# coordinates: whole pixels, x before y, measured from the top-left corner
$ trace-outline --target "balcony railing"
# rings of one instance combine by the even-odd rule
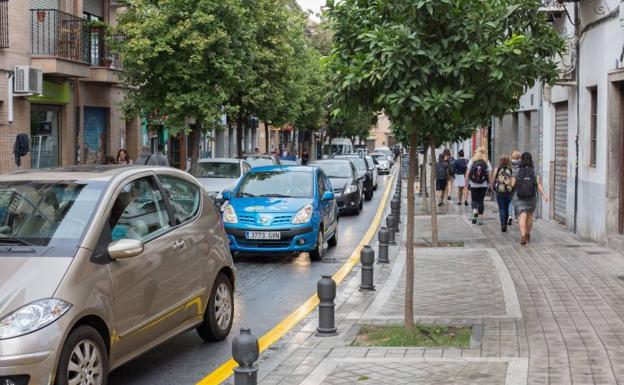
[[[108,35],[105,28],[93,26],[86,20],[64,12],[52,9],[31,9],[32,40],[31,45],[33,55],[51,56],[94,66],[101,66],[115,68],[120,68],[121,63],[118,56],[112,53],[108,44]]]
[[[9,48],[9,36],[8,15],[8,0],[0,0],[0,48]]]

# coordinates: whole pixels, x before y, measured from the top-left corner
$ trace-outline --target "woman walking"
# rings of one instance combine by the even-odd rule
[[[501,232],[507,232],[508,218],[510,218],[510,214],[509,210],[511,201],[513,196],[513,186],[512,182],[513,172],[510,160],[505,156],[500,158],[498,166],[494,171],[492,175],[491,184],[496,194],[499,211],[501,227]]]
[[[517,174],[513,176],[512,183],[516,193],[515,209],[516,215],[519,219],[521,238],[521,245],[525,245],[530,241],[533,222],[533,215],[537,205],[537,196],[539,191],[545,203],[549,203],[549,199],[543,188],[541,177],[537,176],[534,168],[532,156],[529,152],[522,153],[520,166]]]
[[[468,205],[468,200],[467,202],[468,192],[466,186],[465,175],[467,171],[467,166],[468,160],[464,158],[464,150],[460,150],[458,153],[458,159],[451,163],[451,167],[455,175],[455,184],[457,187],[458,196],[458,200],[457,204],[461,206],[463,201],[466,207]]]
[[[130,159],[126,149],[120,149],[117,154],[116,163],[120,165],[132,165],[133,163],[131,159]]]
[[[454,177],[453,170],[451,166],[455,160],[452,155],[450,150],[447,147],[443,152],[443,154],[448,165],[447,180],[447,187],[445,193],[447,196],[447,200],[451,202],[451,195],[453,187]]]
[[[446,193],[449,174],[449,165],[447,157],[443,154],[440,154],[436,166],[436,189],[438,200],[438,206],[440,207],[444,205],[444,202]]]
[[[489,185],[489,176],[492,171],[492,167],[489,161],[486,149],[481,146],[475,153],[473,157],[469,162],[467,166],[467,171],[465,177],[466,182],[471,192],[472,207],[473,211],[472,223],[482,225],[483,223],[481,218],[485,210],[484,201]]]
[[[514,149],[511,156],[511,164],[514,177],[520,168],[521,158],[520,160],[522,154],[518,151]],[[514,206],[514,200],[517,198],[513,194],[509,207],[509,214],[508,225],[511,226],[515,218],[517,222],[518,217],[515,215]]]

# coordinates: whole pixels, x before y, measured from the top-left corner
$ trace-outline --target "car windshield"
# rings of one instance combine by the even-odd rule
[[[349,158],[349,160],[354,164],[356,169],[360,172],[364,172],[368,171],[368,168],[366,162],[363,158],[354,158]]]
[[[367,156],[367,158],[366,158],[369,162],[373,162],[374,165],[378,165],[379,163],[377,159],[372,156]]]
[[[321,168],[328,178],[348,178],[352,176],[352,170],[350,165],[346,162],[318,162],[311,165]]]
[[[196,178],[238,178],[240,175],[240,168],[239,163],[217,162],[202,162],[198,164]]]
[[[72,181],[18,181],[14,182],[0,182],[0,245],[29,246],[60,246],[67,247],[76,246],[81,239],[90,219],[106,186],[105,182],[91,182],[87,183]]]
[[[387,161],[387,156],[384,154],[374,154],[372,155],[371,155],[375,160],[380,161]]]
[[[236,197],[281,197],[304,198],[311,198],[313,195],[313,177],[312,173],[306,172],[280,171],[271,171],[267,172],[253,172],[246,175],[237,193]]]
[[[247,157],[246,159],[249,164],[253,167],[257,167],[274,165],[274,161],[270,158],[262,157]]]

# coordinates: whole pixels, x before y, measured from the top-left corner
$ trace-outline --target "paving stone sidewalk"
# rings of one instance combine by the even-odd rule
[[[400,348],[371,348],[350,346],[362,323],[396,324],[401,322],[403,273],[396,268],[404,254],[399,246],[391,249],[391,264],[375,266],[377,292],[362,292],[358,290],[360,270],[356,268],[338,289],[336,320],[339,336],[321,338],[315,335],[317,312],[312,313],[306,321],[261,358],[261,384],[323,385],[334,384],[502,384],[509,385],[546,384],[624,384],[624,280],[624,255],[596,244],[579,240],[565,230],[547,221],[537,220],[530,245],[521,248],[516,225],[506,234],[501,233],[495,204],[488,202],[484,226],[472,225],[468,220],[469,210],[463,206],[447,205],[442,208],[440,235],[443,240],[466,239],[464,248],[418,249],[416,259],[416,317],[431,323],[472,325],[477,333],[468,349]],[[415,240],[426,241],[429,216],[417,215]],[[405,226],[405,200],[402,226]]]

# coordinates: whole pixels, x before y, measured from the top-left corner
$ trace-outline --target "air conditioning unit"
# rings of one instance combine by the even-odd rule
[[[16,94],[30,94],[41,95],[43,92],[43,73],[39,68],[23,65],[21,66],[16,66],[14,78],[14,88],[13,92]]]

